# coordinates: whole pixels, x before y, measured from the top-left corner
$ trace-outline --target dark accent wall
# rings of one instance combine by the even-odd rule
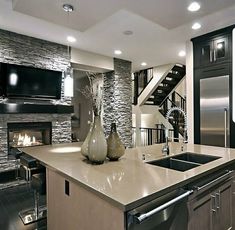
[[[112,122],[116,122],[118,132],[122,140],[126,147],[131,147],[132,143],[132,102],[131,69],[131,62],[125,60],[114,58],[114,71],[105,74],[103,87],[104,91],[103,104],[103,119],[106,135],[107,137],[110,131],[110,126]]]
[[[28,66],[45,69],[64,71],[68,65],[70,60],[69,61],[69,56],[68,51],[66,46],[59,44],[28,36],[0,29],[0,62]],[[62,101],[67,101],[65,102],[70,103],[70,98],[64,98],[63,85],[64,85],[62,80],[61,97]]]
[[[66,46],[43,40],[27,36],[4,30],[0,30],[0,62],[28,66],[45,69],[64,71],[68,65],[70,60]],[[71,97],[64,97],[64,86],[62,80],[61,95],[61,100],[57,100],[56,103],[42,102],[46,104],[42,106],[44,107],[52,106],[54,110],[54,114],[44,110],[45,113],[33,113],[34,109],[26,112],[32,112],[29,114],[25,114],[25,112],[13,114],[5,113],[7,114],[1,114],[0,123],[0,158],[1,166],[0,173],[3,170],[15,169],[14,161],[8,160],[7,141],[7,123],[12,122],[52,122],[52,143],[71,142],[71,114],[58,113],[55,109],[54,104],[58,105],[71,104]],[[22,107],[26,108],[28,105],[24,104],[24,100],[19,99],[15,100],[11,99],[10,103],[16,103],[18,107]],[[7,107],[8,100],[0,97],[0,103],[4,103],[0,107]],[[34,101],[33,107],[37,106],[37,101]]]

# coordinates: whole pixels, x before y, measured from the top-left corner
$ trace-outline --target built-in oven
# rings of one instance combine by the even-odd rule
[[[136,208],[128,212],[126,217],[127,225],[126,230],[153,230],[157,229],[162,230],[186,230],[188,222],[187,200],[188,196],[193,193],[193,190],[187,190],[179,189],[171,192]]]

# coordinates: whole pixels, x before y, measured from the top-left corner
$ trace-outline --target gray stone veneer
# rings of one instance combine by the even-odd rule
[[[0,62],[28,66],[45,69],[64,71],[67,67],[70,61],[68,51],[66,46],[43,40],[27,36],[4,30],[0,30]],[[71,114],[34,114],[1,114],[0,119],[0,149],[2,152],[0,155],[0,171],[5,170],[10,168],[14,168],[14,161],[7,161],[7,123],[10,122],[52,122],[52,143],[71,142]],[[62,79],[61,95],[61,99],[56,102],[58,104],[70,104],[72,99],[68,97],[64,97],[63,82]],[[0,100],[0,104],[2,102],[6,103],[8,101],[4,100]],[[6,164],[1,163],[6,159]]]
[[[59,44],[39,39],[23,35],[8,31],[2,30],[0,28],[0,62],[28,66],[45,69],[55,70],[60,71],[65,71],[69,63],[69,58],[68,49],[66,46]],[[71,103],[71,99],[64,96],[64,87],[63,85],[64,79],[62,79],[61,96],[61,100],[58,102],[65,103]]]
[[[4,114],[6,115],[1,115],[0,120],[0,151],[7,153],[7,123],[18,122],[52,122],[52,143],[72,142],[71,141],[71,127],[70,123],[71,115],[69,114]],[[0,152],[0,156],[2,156],[7,155]]]
[[[106,136],[109,134],[111,122],[115,122],[117,125],[117,130],[122,140],[126,147],[132,147],[132,98],[131,75],[131,62],[115,58],[114,59],[114,71],[105,74],[104,79],[104,83],[103,87],[104,91],[103,104],[103,120]]]

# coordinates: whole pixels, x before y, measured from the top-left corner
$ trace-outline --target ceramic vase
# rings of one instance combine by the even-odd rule
[[[104,133],[102,124],[101,123],[101,117],[99,116],[95,116],[94,121],[93,129],[92,130],[91,135],[88,146],[88,157],[89,159],[92,163],[101,164],[105,161],[107,154],[107,144]]]
[[[114,123],[112,123],[111,126],[111,131],[107,140],[108,149],[107,156],[110,160],[117,160],[122,156],[123,156],[125,152],[125,148],[117,132],[116,128],[116,124]]]
[[[93,127],[93,122],[91,122],[89,131],[84,142],[83,143],[81,147],[81,153],[84,157],[88,158],[88,147],[92,131]]]

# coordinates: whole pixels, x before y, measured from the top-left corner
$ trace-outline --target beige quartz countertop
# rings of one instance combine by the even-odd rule
[[[222,157],[219,159],[184,172],[177,171],[148,164],[144,162],[165,157],[161,153],[162,144],[143,147],[139,147],[131,149],[127,149],[125,155],[118,160],[111,162],[107,160],[104,164],[98,165],[92,165],[81,155],[80,150],[81,143],[71,143],[22,148],[21,150],[42,162],[45,166],[58,172],[76,182],[110,202],[114,205],[125,211],[138,206],[165,193],[171,189],[182,186],[197,178],[231,163],[235,160],[235,149],[224,148],[189,144],[185,145],[184,151],[186,151],[217,156]],[[170,155],[174,155],[182,152],[180,149],[180,144],[170,144]],[[142,160],[142,154],[145,154],[145,161]]]

